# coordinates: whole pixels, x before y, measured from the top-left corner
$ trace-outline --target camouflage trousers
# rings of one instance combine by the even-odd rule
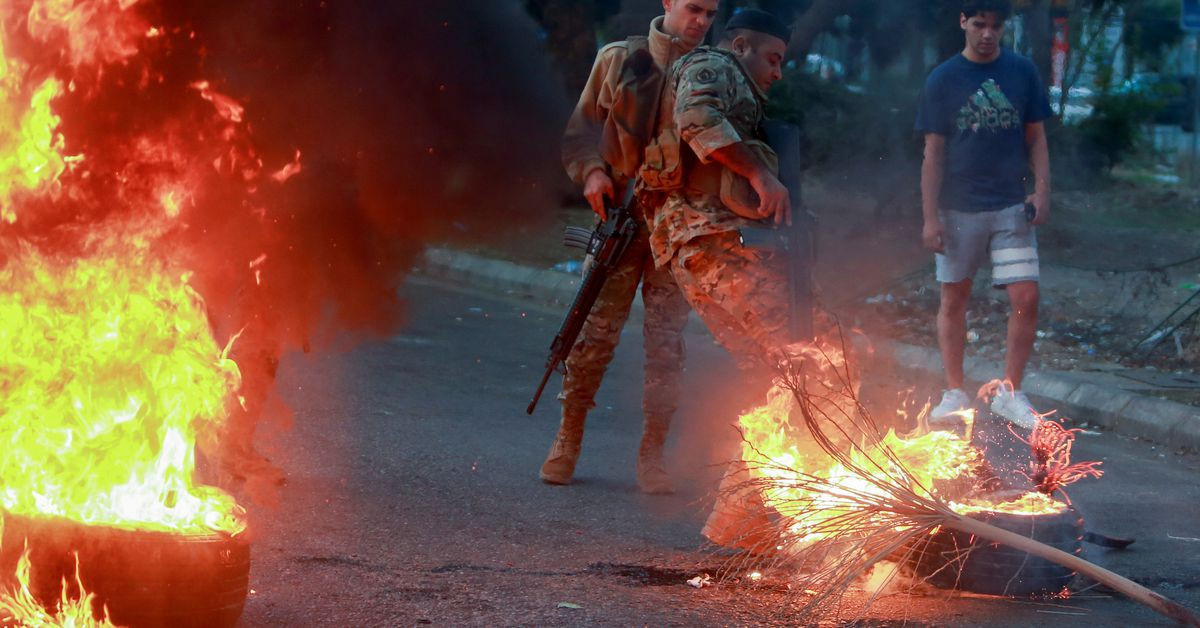
[[[595,406],[594,399],[618,343],[640,283],[645,312],[643,330],[645,355],[643,400],[642,405],[645,416],[669,420],[677,408],[684,355],[683,331],[690,309],[669,271],[655,267],[651,256],[647,226],[642,222],[638,233],[618,265],[609,275],[567,359],[562,391],[559,396],[565,411],[585,411]]]
[[[687,300],[719,343],[731,353],[751,389],[744,391],[748,400],[760,402],[773,378],[773,367],[785,354],[784,349],[789,343],[788,310],[785,273],[775,264],[773,253],[743,246],[736,230],[692,238],[682,245],[667,265]]]

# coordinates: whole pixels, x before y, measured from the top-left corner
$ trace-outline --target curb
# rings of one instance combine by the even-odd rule
[[[418,270],[427,276],[487,290],[500,292],[508,296],[532,299],[544,305],[570,305],[582,279],[577,275],[547,269],[543,270],[445,248],[430,248],[425,249],[423,263]]]
[[[1124,390],[1116,386],[1089,382],[1085,375],[1069,377],[1055,373],[1029,371],[1022,388],[1038,406],[1056,408],[1060,416],[1088,416],[1090,422],[1121,435],[1150,440],[1173,447],[1200,448],[1200,408]],[[536,302],[543,305],[566,307],[572,302],[580,282],[579,276],[549,269],[539,269],[446,248],[426,248],[423,262],[417,270],[428,277]],[[886,365],[940,375],[943,370],[938,350],[892,341],[877,341],[875,356]],[[977,382],[986,382],[1002,376],[1002,369],[995,363],[968,357],[963,364],[967,379]],[[640,300],[634,304],[635,313],[641,310]]]

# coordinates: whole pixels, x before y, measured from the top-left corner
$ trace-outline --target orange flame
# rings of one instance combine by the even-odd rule
[[[198,81],[191,86],[199,92],[202,98],[212,103],[218,114],[223,118],[231,122],[241,122],[243,119],[244,109],[242,105],[233,99],[212,89],[208,81]]]
[[[809,435],[807,425],[790,423],[800,413],[792,392],[777,386],[769,392],[767,403],[738,417],[743,436],[742,458],[753,480],[764,480],[763,504],[784,517],[786,530],[799,547],[844,533],[838,522],[849,520],[848,514],[862,511],[863,496],[885,499],[889,497],[882,485],[902,485],[920,498],[943,500],[961,514],[986,511],[1020,514],[1060,513],[1067,505],[1035,491],[1015,496],[962,497],[971,494],[985,465],[983,453],[969,442],[970,429],[974,422],[974,410],[962,413],[963,432],[944,430],[922,430],[902,436],[891,429],[872,445],[846,447],[853,469],[833,460]],[[820,340],[815,345],[789,347],[790,352],[804,360],[809,380],[836,391],[835,382],[847,376],[845,355],[830,344]],[[818,406],[814,413],[836,424],[838,416],[848,416],[858,411],[853,397],[838,395],[813,395]],[[918,416],[918,424],[926,425],[927,405]],[[826,433],[837,436],[842,431],[832,425]],[[863,469],[880,482],[872,482],[861,474]],[[887,524],[890,519],[880,513],[879,524]],[[817,490],[813,486],[834,487]]]
[[[177,31],[150,25],[135,10],[138,0],[6,0],[0,3],[0,527],[5,514],[62,518],[86,524],[187,534],[240,533],[245,529],[244,511],[227,492],[196,482],[197,442],[213,443],[241,399],[242,375],[229,353],[236,337],[217,342],[211,314],[192,283],[193,251],[166,240],[187,235],[211,181],[230,186],[211,195],[229,199],[268,179],[250,141],[242,105],[200,80],[192,81],[192,108],[166,109],[127,138],[93,137],[82,107],[103,89],[145,87],[141,82],[108,81],[123,68],[142,69],[138,56],[148,39],[168,38]],[[91,625],[91,595],[76,601],[34,600],[29,589],[30,559],[27,551],[17,569],[18,588],[0,594],[0,625],[6,612],[27,625]],[[293,161],[270,177],[280,183],[301,170],[298,151]],[[245,270],[260,282],[267,264],[265,253]],[[86,158],[68,150],[90,151],[87,167],[74,167]]]
[[[1098,461],[1071,462],[1071,452],[1076,433],[1083,431],[1077,428],[1068,429],[1056,422],[1040,417],[1028,439],[1017,435],[1018,439],[1030,446],[1031,450],[1030,473],[1026,474],[1042,493],[1049,495],[1059,491],[1066,497],[1064,487],[1086,477],[1100,478],[1104,473],[1098,468],[1102,463]]]
[[[11,10],[15,12],[27,4],[26,21],[28,33],[38,40],[58,47],[64,51],[67,63],[74,67],[110,64],[124,60],[138,53],[138,41],[151,33],[150,27],[131,9],[139,0],[34,0],[30,2],[14,1]]]
[[[76,554],[76,585],[81,594],[77,597],[71,597],[66,581],[62,586],[60,599],[56,600],[52,611],[47,611],[31,592],[32,563],[29,557],[30,551],[27,547],[18,562],[16,573],[17,586],[15,590],[0,593],[0,622],[5,626],[23,626],[34,627],[59,626],[81,628],[103,628],[115,626],[108,619],[107,609],[103,609],[100,617],[96,617],[93,611],[94,594],[86,592],[78,578],[78,558]]]

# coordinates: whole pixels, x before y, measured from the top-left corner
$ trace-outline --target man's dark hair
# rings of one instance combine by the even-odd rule
[[[964,0],[961,11],[962,15],[967,18],[986,13],[996,13],[1000,21],[1008,19],[1012,13],[1012,4],[1010,0]]]

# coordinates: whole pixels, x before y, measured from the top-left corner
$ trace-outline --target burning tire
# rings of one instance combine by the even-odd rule
[[[907,566],[917,576],[940,588],[953,588],[985,594],[1019,596],[1057,593],[1070,583],[1076,573],[1065,567],[1007,546],[978,540],[970,534],[944,528],[911,547]],[[967,515],[972,518],[1036,540],[1066,552],[1078,555],[1082,550],[1083,520],[1072,507],[1062,512],[1053,514],[1024,515],[984,512]]]
[[[4,574],[6,588],[13,589],[17,564],[27,547],[32,567],[28,589],[43,606],[51,607],[61,596],[64,581],[68,587],[68,596],[78,598],[80,583],[86,593],[94,594],[93,609],[97,613],[107,606],[111,622],[122,626],[228,626],[234,624],[242,612],[248,590],[250,549],[243,536],[226,534],[188,535],[156,531],[141,531],[86,525],[66,520],[4,515],[0,547],[0,574]]]

